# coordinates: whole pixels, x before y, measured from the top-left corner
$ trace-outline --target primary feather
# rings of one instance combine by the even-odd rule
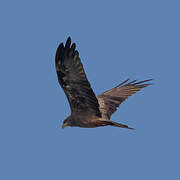
[[[99,108],[99,104],[97,99],[92,89],[84,71],[84,69],[80,59],[78,51],[74,50],[76,46],[74,42],[71,47],[71,40],[69,36],[64,48],[64,46],[62,42],[57,49],[55,60],[57,74],[59,82],[65,93],[67,97],[70,104],[71,110],[73,112],[83,112],[87,110],[90,111],[96,115],[100,117],[101,117],[101,114]]]

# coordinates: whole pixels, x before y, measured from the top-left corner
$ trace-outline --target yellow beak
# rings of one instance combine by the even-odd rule
[[[63,124],[62,127],[63,130],[66,126],[66,124]]]

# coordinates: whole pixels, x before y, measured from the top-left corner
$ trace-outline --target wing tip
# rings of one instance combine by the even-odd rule
[[[127,128],[132,130],[136,130],[136,129],[128,126]]]
[[[65,46],[65,49],[69,49],[71,44],[71,38],[70,35],[67,39]]]
[[[146,87],[146,86],[153,85],[153,83],[145,83],[148,82],[155,80],[151,78],[152,79],[149,79],[141,81],[133,80],[129,82],[128,81],[130,80],[128,77],[128,79],[121,83],[117,86],[115,87],[120,87],[121,85],[121,87],[125,86],[129,86],[130,85],[134,86],[138,85]],[[126,83],[127,81],[128,83]]]
[[[64,45],[63,43],[60,43],[56,51],[55,60],[58,61],[58,60],[62,54],[63,53]]]
[[[71,38],[72,37],[68,36],[67,41],[70,41],[71,43]]]
[[[121,83],[116,86],[115,88],[117,88],[121,86],[130,80],[130,78],[127,79]]]

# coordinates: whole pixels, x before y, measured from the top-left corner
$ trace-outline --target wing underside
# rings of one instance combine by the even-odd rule
[[[100,110],[104,118],[110,119],[111,115],[116,111],[120,104],[126,100],[126,99],[142,89],[143,88],[148,86],[152,84],[151,83],[147,83],[153,79],[150,79],[142,81],[136,82],[138,81],[134,80],[130,82],[128,82],[129,80],[128,78],[127,80],[120,84],[114,88],[107,91],[97,96],[100,107]]]

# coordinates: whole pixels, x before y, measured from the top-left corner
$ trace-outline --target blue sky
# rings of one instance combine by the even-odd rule
[[[179,115],[179,95],[180,87],[179,82],[180,52],[180,23],[179,1],[154,0],[148,1],[139,0],[113,1],[83,1],[79,0],[73,1],[50,0],[14,1],[7,0],[0,3],[0,50],[0,80],[1,84],[0,103],[1,112],[0,117],[0,179],[7,180],[16,179],[20,180],[79,179],[93,180],[100,179],[106,180],[113,179],[165,179],[178,179],[179,175],[180,160],[179,129],[180,124]],[[134,131],[111,127],[97,128],[93,129],[73,128],[60,129],[62,122],[70,112],[69,105],[65,96],[58,83],[54,65],[54,58],[56,49],[59,43],[66,40],[67,36],[71,36],[73,41],[77,43],[77,47],[88,78],[96,94],[109,89],[128,78],[142,80],[152,77],[154,85],[143,90],[126,101],[112,117],[112,120],[124,123],[137,129]]]

